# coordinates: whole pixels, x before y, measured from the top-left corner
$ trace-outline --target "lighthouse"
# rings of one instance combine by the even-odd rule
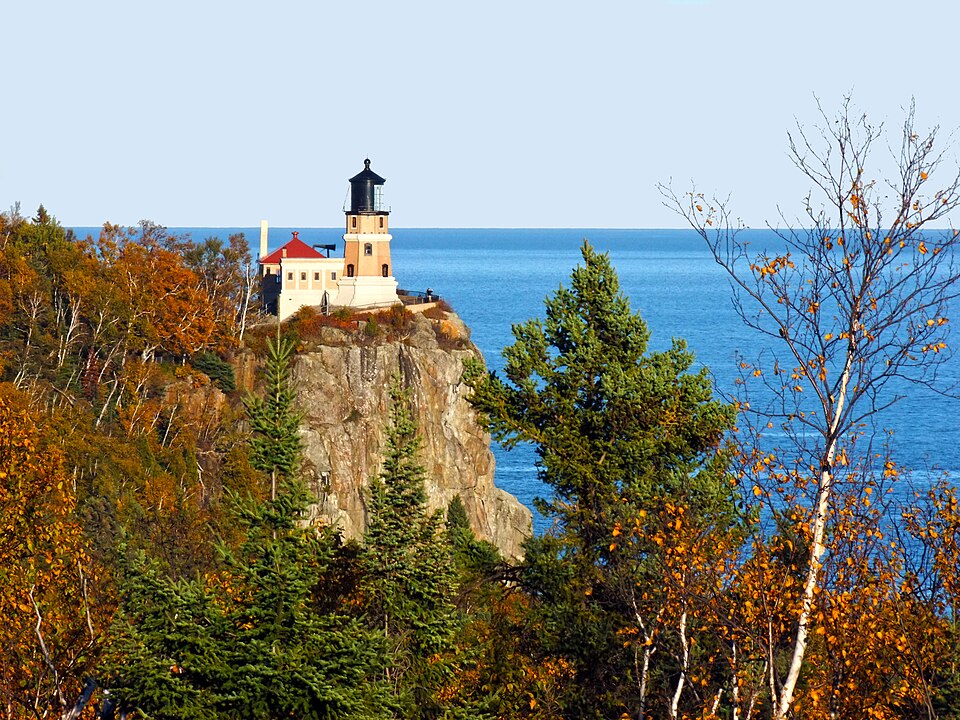
[[[370,159],[364,159],[364,170],[350,179],[350,206],[345,208],[346,226],[344,237],[344,262],[343,273],[339,282],[339,294],[336,304],[356,307],[372,307],[397,304],[397,282],[394,278],[390,252],[389,210],[382,201],[382,190],[385,180],[370,169]]]

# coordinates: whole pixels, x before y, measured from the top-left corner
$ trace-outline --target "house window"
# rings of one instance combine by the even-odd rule
[[[370,243],[365,243],[364,246],[364,255],[366,256],[370,256],[373,254],[372,251],[372,244]]]
[[[349,263],[346,267],[346,271],[347,277],[354,277],[354,265]]]
[[[292,272],[288,272],[287,276],[287,280],[292,282],[294,278],[294,273]]]
[[[320,274],[319,272],[315,272],[314,275],[314,281],[319,281],[320,279]]]
[[[337,279],[337,275],[336,271],[332,271],[331,274],[331,280],[335,280]]]
[[[381,269],[382,271],[382,276],[385,277],[389,277],[389,269],[388,264],[383,264]]]
[[[300,280],[302,281],[306,281],[307,277],[307,273],[305,272],[301,272],[300,276]]]
[[[265,275],[271,275],[272,273],[272,269],[268,267],[267,266]]]

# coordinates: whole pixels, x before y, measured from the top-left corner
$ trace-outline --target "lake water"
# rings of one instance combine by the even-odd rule
[[[762,346],[759,336],[744,327],[733,309],[728,281],[697,235],[687,230],[498,229],[391,229],[393,263],[400,288],[422,291],[428,287],[448,300],[472,330],[472,338],[493,370],[502,369],[501,349],[512,343],[511,325],[543,315],[543,300],[569,279],[570,271],[581,261],[579,248],[585,237],[599,250],[608,252],[634,310],[640,312],[651,329],[651,349],[666,349],[674,336],[686,339],[699,364],[710,368],[719,392],[733,392],[737,356],[754,357]],[[917,388],[880,418],[880,425],[893,431],[893,446],[897,463],[916,470],[919,478],[941,470],[960,476],[960,429],[955,419],[960,401]],[[534,497],[550,491],[538,481],[534,455],[530,447],[507,451],[495,446],[497,484],[529,506]],[[170,228],[171,232],[188,233],[198,241],[214,235],[225,239],[232,232],[244,231],[254,251],[259,241],[259,228]],[[342,251],[341,228],[298,229],[304,243],[335,243]],[[290,240],[292,228],[270,228],[270,251]],[[755,248],[777,246],[776,238],[766,231],[750,231]],[[949,375],[960,377],[960,361],[951,361]],[[536,517],[536,529],[543,530],[544,520]],[[97,229],[76,228],[81,235]]]

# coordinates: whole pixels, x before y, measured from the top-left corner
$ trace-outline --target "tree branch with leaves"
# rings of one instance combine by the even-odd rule
[[[847,99],[834,119],[820,109],[822,124],[811,130],[800,124],[789,136],[790,158],[814,188],[804,200],[804,214],[785,229],[773,230],[786,251],[756,252],[727,202],[694,191],[678,195],[668,186],[660,186],[667,205],[678,211],[702,237],[731,282],[735,307],[747,326],[769,338],[770,352],[763,360],[740,364],[748,381],[762,383],[762,392],[742,396],[740,406],[757,430],[778,425],[789,437],[791,461],[781,464],[786,481],[800,489],[811,534],[789,668],[779,685],[775,719],[789,716],[814,621],[825,556],[832,544],[831,521],[837,506],[838,485],[855,494],[862,486],[848,470],[850,444],[875,415],[903,397],[905,382],[940,388],[938,372],[952,352],[947,342],[949,308],[960,292],[960,265],[956,262],[960,239],[955,231],[932,229],[960,204],[960,174],[951,169],[939,185],[933,177],[946,164],[937,144],[937,127],[924,134],[916,130],[913,106],[907,112],[892,173],[883,177],[875,146],[885,137],[882,127],[873,126]]]

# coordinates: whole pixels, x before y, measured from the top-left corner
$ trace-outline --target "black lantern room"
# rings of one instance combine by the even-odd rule
[[[370,159],[364,159],[364,170],[350,179],[351,191],[351,202],[348,214],[387,214],[386,210],[382,209],[381,196],[382,186],[386,181],[370,169]]]

